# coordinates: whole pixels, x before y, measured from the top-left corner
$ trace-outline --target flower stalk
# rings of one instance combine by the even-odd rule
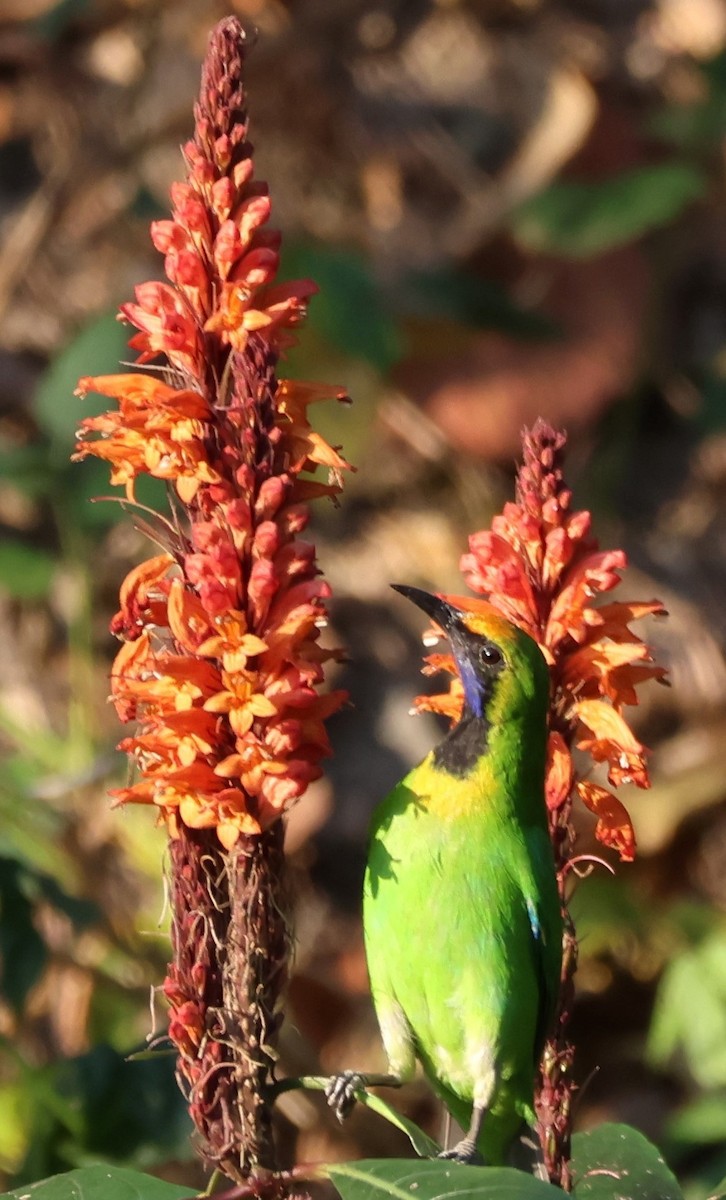
[[[597,599],[617,586],[628,559],[622,550],[602,551],[592,535],[590,513],[573,509],[561,466],[566,436],[540,420],[523,434],[523,460],[517,472],[515,497],[492,522],[491,529],[474,533],[460,565],[467,584],[538,642],[550,667],[551,684],[545,793],[564,923],[563,956],[560,990],[554,1027],[541,1061],[536,1100],[539,1136],[550,1180],[569,1192],[571,1183],[569,1170],[574,1050],[568,1031],[572,1013],[578,946],[568,900],[574,849],[573,803],[577,800],[596,816],[595,837],[627,862],[636,857],[635,833],[626,807],[608,787],[587,777],[581,762],[591,760],[587,770],[605,770],[608,784],[650,787],[645,748],[637,739],[623,716],[623,707],[638,703],[637,687],[651,678],[664,682],[665,670],[654,663],[648,646],[630,630],[631,621],[665,612],[660,601],[596,603]],[[417,709],[440,712],[455,720],[461,711],[463,692],[452,656],[436,654],[427,657],[424,670],[428,675],[444,668],[454,676],[448,694],[418,698]],[[476,608],[477,599],[456,597],[456,604]],[[582,752],[576,767],[572,750]]]
[[[324,721],[345,700],[342,691],[321,693],[326,662],[337,655],[318,644],[330,589],[320,577],[313,544],[303,538],[310,499],[338,495],[348,463],[311,428],[306,411],[313,401],[347,398],[338,389],[277,379],[277,364],[316,289],[310,281],[277,284],[280,236],[266,227],[271,207],[266,185],[254,179],[243,76],[246,37],[238,20],[229,17],[214,29],[205,59],[192,139],[185,146],[186,179],[172,186],[172,218],[152,223],[153,244],[164,254],[166,280],[142,284],[120,313],[137,330],[129,343],[152,371],[80,379],[78,390],[117,398],[118,408],[82,422],[76,458],[94,455],[109,462],[112,483],[123,486],[132,505],[136,478],[145,474],[167,481],[170,511],[141,523],[162,551],[132,570],[121,588],[120,607],[110,626],[122,644],[112,668],[112,697],[121,720],[137,727],[121,744],[135,766],[137,779],[113,793],[116,803],[150,805],[168,830],[172,956],[163,990],[169,1005],[169,1035],[178,1052],[178,1073],[205,1160],[239,1183],[276,1169],[269,1098],[290,946],[281,818],[321,773],[320,760],[330,752]]]

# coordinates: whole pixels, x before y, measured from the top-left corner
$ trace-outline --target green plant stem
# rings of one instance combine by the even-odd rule
[[[379,1096],[360,1088],[355,1094],[357,1100],[383,1118],[406,1135],[417,1154],[423,1158],[436,1157],[441,1151],[440,1145],[431,1138],[414,1123],[398,1112]],[[278,1081],[269,1088],[268,1097],[271,1103],[286,1092],[299,1089],[318,1091],[324,1091],[330,1080],[330,1076],[303,1076],[289,1078]],[[389,1076],[368,1076],[369,1082],[376,1087],[376,1080],[380,1079],[384,1086],[390,1086]]]

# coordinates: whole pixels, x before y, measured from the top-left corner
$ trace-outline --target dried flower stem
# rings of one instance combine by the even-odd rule
[[[246,838],[231,852],[226,852],[209,832],[184,829],[170,842],[172,901],[172,961],[164,988],[173,1010],[169,1034],[181,1050],[177,1077],[189,1103],[191,1117],[204,1140],[205,1156],[233,1178],[247,1179],[261,1169],[272,1170],[276,1166],[267,1088],[274,1072],[276,1038],[282,1018],[278,1006],[286,981],[290,942],[288,913],[285,908],[282,826],[279,822],[258,838]],[[182,1053],[189,1032],[195,1041],[201,1015],[206,1023],[204,1044],[194,1045],[194,1053]]]

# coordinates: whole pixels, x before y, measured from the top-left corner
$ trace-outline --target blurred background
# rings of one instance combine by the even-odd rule
[[[407,715],[420,681],[420,616],[388,590],[393,580],[463,591],[457,563],[467,541],[509,498],[521,426],[541,415],[570,430],[569,475],[577,506],[592,508],[602,544],[625,546],[632,561],[620,598],[662,598],[672,616],[647,631],[675,686],[645,688],[635,727],[653,749],[653,790],[626,796],[641,846],[637,863],[583,881],[572,900],[582,941],[577,1012],[578,1128],[606,1119],[631,1121],[657,1142],[696,1200],[726,1174],[726,603],[726,7],[721,0],[190,0],[0,0],[0,1054],[0,1183],[11,1186],[90,1161],[112,1160],[200,1184],[170,1058],[125,1061],[164,1018],[149,998],[168,961],[162,877],[165,840],[146,811],[110,812],[105,792],[127,769],[113,748],[121,733],[105,698],[114,643],[106,631],[123,575],[150,550],[117,503],[88,503],[111,490],[101,463],[68,464],[76,421],[91,410],[72,396],[78,375],[112,372],[129,353],[114,312],[136,283],[161,273],[147,225],[167,212],[210,26],[231,10],[259,30],[248,68],[257,176],[268,179],[286,247],[283,276],[312,275],[321,287],[301,342],[283,371],[348,387],[356,406],[318,414],[321,428],[359,466],[338,509],[319,505],[314,524],[321,563],[334,588],[333,634],[350,656],[336,678],[354,704],[331,722],[336,758],[290,819],[289,840],[298,907],[298,948],[282,1051],[284,1072],[381,1066],[381,1052],[368,994],[358,911],[366,832],[372,807],[439,735],[435,719]],[[279,1126],[286,1155],[308,1160],[408,1152],[407,1142],[366,1110],[339,1129],[312,1096],[285,1096]],[[436,1135],[441,1116],[423,1083],[401,1093],[404,1110]],[[592,849],[591,825],[581,816],[581,851]]]

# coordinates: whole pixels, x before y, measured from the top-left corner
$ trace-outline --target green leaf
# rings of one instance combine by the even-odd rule
[[[27,881],[24,886],[27,895],[32,899],[42,899],[68,918],[76,930],[83,931],[101,920],[101,914],[97,905],[89,899],[69,894],[53,877],[45,873],[36,871],[31,867],[23,866]]]
[[[32,32],[53,42],[60,38],[69,25],[80,18],[90,7],[91,0],[59,0],[55,4],[50,6],[47,11],[41,13],[38,17],[32,18],[26,23]]]
[[[91,901],[69,895],[54,878],[14,858],[3,856],[0,860],[0,964],[0,988],[16,1011],[21,1011],[27,993],[40,976],[47,960],[46,947],[34,925],[34,914],[39,901],[43,900],[68,917],[76,929],[86,929],[99,918],[98,909]]]
[[[552,321],[537,313],[518,306],[500,286],[490,281],[461,270],[445,268],[439,270],[412,272],[403,282],[397,301],[407,315],[446,319],[474,328],[496,330],[522,338],[551,338],[558,332]]]
[[[588,1133],[577,1134],[573,1139],[572,1171],[575,1182],[574,1193],[576,1200],[683,1200],[683,1194],[674,1176],[665,1163],[658,1149],[636,1130],[624,1124],[605,1124]]]
[[[49,461],[50,457],[47,443],[34,442],[29,444],[6,448],[0,444],[0,478],[19,490],[23,494],[33,499],[45,496],[52,487],[54,482]]]
[[[195,1190],[170,1183],[130,1169],[99,1165],[70,1171],[6,1193],[0,1199],[5,1200],[9,1197],[19,1200],[178,1200],[196,1195]]]
[[[726,928],[720,927],[704,937],[694,946],[681,952],[668,964],[659,983],[647,1048],[649,1061],[659,1068],[668,1065],[676,1052],[683,1056],[693,1078],[703,1087],[708,1089],[726,1086]],[[698,995],[698,1021],[693,1018],[693,996]]]
[[[372,1110],[407,1135],[416,1153],[423,1157],[435,1157],[441,1150],[441,1146],[423,1132],[416,1124],[405,1117],[380,1096],[362,1087],[355,1092],[356,1100]],[[327,1076],[303,1076],[296,1078],[292,1077],[279,1081],[275,1089],[276,1096],[292,1090],[303,1089],[313,1091],[324,1091],[331,1079]]]
[[[41,976],[48,955],[45,945],[34,925],[34,906],[27,893],[26,874],[20,864],[10,858],[1,858],[0,863],[0,961],[2,965],[0,972],[0,990],[16,1012],[21,1012],[27,993]]]
[[[366,1093],[361,1096],[361,1101],[368,1107],[407,1135],[415,1152],[422,1158],[434,1157],[440,1152],[441,1147],[414,1123],[404,1116],[379,1096],[373,1093]]]
[[[725,1177],[712,1193],[710,1193],[708,1200],[725,1200],[726,1196],[726,1179]]]
[[[33,406],[34,415],[40,427],[49,437],[56,456],[65,461],[74,444],[75,432],[82,419],[105,411],[110,407],[108,398],[90,394],[84,398],[73,395],[80,376],[116,373],[125,368],[119,366],[120,362],[133,357],[128,348],[128,330],[116,320],[114,314],[105,313],[84,327],[69,345],[54,358],[44,375],[35,394]]]
[[[666,106],[646,120],[646,128],[649,133],[685,150],[698,151],[718,148],[726,131],[726,52],[722,51],[712,59],[698,64],[706,86],[706,96],[690,104],[678,103]]]
[[[667,1120],[666,1133],[668,1141],[685,1147],[702,1146],[710,1143],[720,1145],[723,1141],[726,1128],[726,1091],[701,1093]]]
[[[351,251],[311,245],[299,245],[284,252],[281,278],[311,277],[321,289],[313,298],[310,307],[309,326],[334,347],[348,356],[366,361],[382,372],[387,371],[400,355],[401,349],[398,336],[391,318],[385,309],[377,286],[363,257]]]
[[[464,1200],[467,1196],[481,1200],[557,1200],[563,1193],[549,1184],[512,1168],[493,1168],[469,1166],[443,1160],[385,1160],[366,1160],[324,1166],[323,1171],[333,1182],[344,1200],[381,1200],[385,1196],[397,1200],[443,1200],[448,1197]]]
[[[606,180],[594,182],[557,182],[518,207],[512,215],[514,234],[527,249],[538,252],[553,253],[572,258],[586,258],[631,241],[652,229],[670,222],[689,204],[702,195],[706,187],[705,174],[690,165],[676,162],[638,168]]]
[[[674,104],[667,106],[652,116],[647,122],[647,131],[652,135],[682,150],[698,151],[720,143],[726,129],[726,97],[717,94],[693,105]]]
[[[29,601],[43,598],[48,594],[56,567],[56,559],[45,550],[18,541],[8,540],[0,543],[0,589],[16,599]]]
[[[160,1152],[182,1159],[189,1150],[192,1129],[187,1109],[175,1079],[173,1058],[166,1056],[149,1060],[131,1062],[108,1045],[97,1045],[88,1053],[58,1065],[55,1083],[59,1094],[73,1099],[75,1109],[82,1115],[84,1131],[82,1145],[92,1155],[144,1166],[150,1161],[158,1161]]]
[[[109,485],[109,465],[103,461],[91,458],[79,463],[69,463],[66,470],[56,472],[56,491],[52,497],[60,513],[59,523],[78,527],[92,535],[118,524],[131,524],[138,509],[126,503],[125,489]],[[168,511],[168,495],[165,481],[143,475],[136,481],[135,492],[136,501],[159,512]]]

